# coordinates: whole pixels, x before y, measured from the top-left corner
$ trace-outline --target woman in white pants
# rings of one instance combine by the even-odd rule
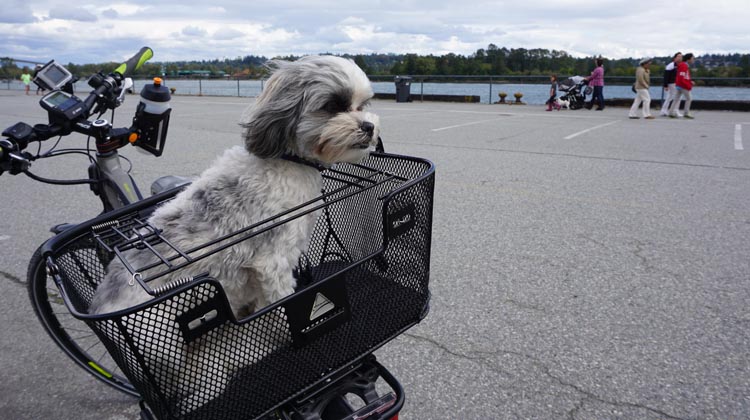
[[[664,99],[660,113],[661,116],[668,116],[669,108],[676,95],[676,91],[675,82],[678,63],[682,62],[682,54],[678,52],[673,55],[673,61],[668,64],[665,68],[663,80],[663,85],[666,96]]]
[[[636,79],[635,88],[637,95],[631,107],[629,114],[629,119],[638,119],[637,113],[639,106],[643,105],[642,116],[646,119],[654,119],[650,112],[650,106],[651,100],[649,91],[650,79],[650,70],[649,70],[652,59],[650,58],[645,58],[640,61],[638,68],[636,70]]]

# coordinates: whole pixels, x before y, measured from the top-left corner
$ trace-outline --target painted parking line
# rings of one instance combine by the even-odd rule
[[[475,121],[467,123],[450,126],[433,129],[430,131],[434,132],[446,130],[468,126],[472,125],[501,120],[502,119],[494,118],[493,119],[489,119],[485,120]]]
[[[735,150],[744,150],[742,140],[742,124],[736,124],[735,126],[734,139],[734,146]]]
[[[618,122],[619,122],[619,120],[617,121],[612,121],[608,123],[602,124],[583,130],[564,137],[565,140],[568,140],[597,129],[612,125]]]

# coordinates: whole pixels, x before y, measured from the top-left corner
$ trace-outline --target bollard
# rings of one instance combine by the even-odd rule
[[[489,90],[488,103],[491,104],[492,104],[492,92],[493,82],[492,77],[490,77],[489,82]]]

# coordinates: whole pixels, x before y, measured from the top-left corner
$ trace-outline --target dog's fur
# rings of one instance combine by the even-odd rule
[[[351,60],[330,56],[308,56],[295,62],[273,61],[269,64],[274,70],[263,91],[244,119],[244,147],[231,148],[184,191],[155,211],[149,220],[173,244],[183,250],[211,241],[306,202],[320,195],[323,180],[318,169],[280,157],[287,153],[324,166],[339,162],[357,162],[368,154],[368,148],[376,143],[380,129],[378,116],[364,110],[374,93],[366,76]],[[207,272],[221,283],[236,317],[242,318],[292,293],[295,286],[293,269],[307,246],[318,215],[312,213],[291,221],[188,266],[184,269],[155,280],[150,286],[154,288],[186,275]],[[116,258],[107,268],[106,276],[98,287],[89,309],[90,313],[103,314],[130,307],[153,299],[137,285],[129,285],[132,275]],[[156,260],[148,251],[127,251],[127,259],[136,267],[143,266]],[[180,360],[169,363],[189,365],[201,348],[190,347]],[[200,369],[192,366],[181,366],[189,371]]]
[[[557,105],[560,107],[557,109],[567,108],[565,109],[570,109],[569,104],[570,106],[570,101],[568,100],[563,100],[559,98],[556,99]]]

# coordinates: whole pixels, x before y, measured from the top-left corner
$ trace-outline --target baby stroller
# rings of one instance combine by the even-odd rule
[[[588,81],[582,76],[572,76],[558,83],[558,87],[562,95],[558,98],[561,100],[569,101],[569,108],[572,110],[581,109],[584,105],[586,96],[592,93],[593,89],[588,85]]]

